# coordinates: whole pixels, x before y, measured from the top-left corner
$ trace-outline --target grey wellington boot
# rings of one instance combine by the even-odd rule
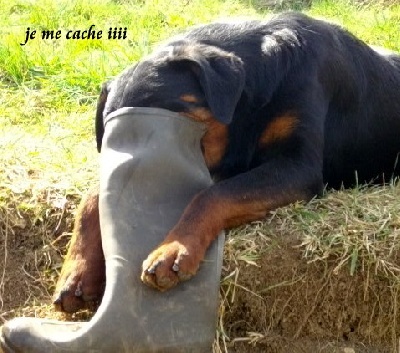
[[[100,217],[103,247],[105,255],[107,284],[101,305],[91,321],[86,323],[69,323],[31,318],[17,318],[5,323],[0,334],[0,345],[5,353],[16,352],[42,353],[53,352],[103,352],[122,353],[126,352],[151,353],[155,352],[170,353],[186,352],[201,353],[211,352],[215,329],[218,304],[218,293],[223,247],[223,233],[210,247],[197,275],[192,279],[164,293],[149,288],[140,281],[141,266],[144,259],[160,242],[177,221],[185,207],[196,193],[210,185],[211,180],[200,150],[200,142],[203,132],[203,126],[166,110],[149,108],[123,108],[107,117],[101,155],[100,192]]]

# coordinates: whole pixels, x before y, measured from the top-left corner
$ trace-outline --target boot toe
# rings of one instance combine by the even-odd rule
[[[23,317],[13,319],[7,322],[1,327],[0,336],[0,352],[5,353],[36,353],[51,352],[53,347],[55,349],[55,342],[67,340],[74,336],[74,333],[80,329],[83,323],[67,322],[62,322],[51,320],[47,320],[35,318],[28,318]]]

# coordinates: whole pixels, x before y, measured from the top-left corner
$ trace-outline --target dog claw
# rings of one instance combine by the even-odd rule
[[[173,271],[175,272],[179,272],[179,268],[180,270],[179,265],[179,264],[175,262],[172,268]]]
[[[155,263],[148,268],[146,269],[146,273],[151,274],[155,274],[156,270],[156,269],[161,262],[162,261],[159,261]]]
[[[80,281],[77,286],[76,290],[75,291],[75,296],[77,297],[81,297],[83,295],[82,286],[82,282]]]

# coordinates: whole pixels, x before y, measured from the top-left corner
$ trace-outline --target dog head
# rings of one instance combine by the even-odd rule
[[[245,80],[244,65],[240,58],[216,47],[199,43],[192,43],[185,41],[177,41],[159,50],[136,65],[128,68],[112,81],[103,85],[98,104],[96,116],[96,133],[98,150],[100,151],[103,132],[103,120],[105,116],[122,107],[151,107],[162,108],[177,112],[199,121],[213,120],[221,124],[228,125],[232,120],[236,106],[243,91]]]

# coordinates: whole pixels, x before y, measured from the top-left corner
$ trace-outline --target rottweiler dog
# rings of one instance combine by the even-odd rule
[[[347,187],[357,183],[386,182],[400,174],[398,159],[400,148],[400,56],[392,52],[376,50],[338,26],[297,13],[283,13],[267,21],[252,21],[240,23],[213,23],[195,28],[163,45],[136,65],[128,68],[112,81],[103,85],[97,107],[96,128],[98,151],[102,149],[103,117],[122,107],[154,107],[168,109],[190,119],[204,123],[207,131],[202,139],[202,152],[215,184],[196,195],[186,208],[179,221],[167,235],[163,243],[150,254],[144,263],[142,277],[143,282],[162,291],[177,285],[181,278],[189,278],[195,274],[209,245],[222,230],[263,218],[273,209],[301,200],[308,200],[321,193],[325,185],[334,188]],[[74,233],[55,293],[55,304],[58,309],[71,312],[83,307],[87,301],[101,298],[106,280],[98,214],[98,193],[94,190],[82,201],[76,220]],[[178,274],[173,265],[176,258],[181,258]],[[184,250],[188,256],[178,256]]]

